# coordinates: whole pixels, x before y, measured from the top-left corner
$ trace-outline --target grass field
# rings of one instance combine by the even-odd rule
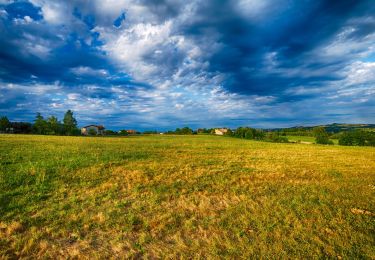
[[[287,136],[288,140],[291,142],[302,142],[311,143],[315,143],[315,137],[307,136]],[[339,144],[338,143],[338,139],[329,139],[332,140],[335,145]]]
[[[53,137],[46,136],[0,135],[0,258],[38,257],[61,258],[74,257],[99,258],[119,257],[172,258],[246,258],[260,256],[267,258],[375,258],[375,149],[370,147],[351,147],[293,144],[280,144],[211,136],[153,136],[116,138]]]

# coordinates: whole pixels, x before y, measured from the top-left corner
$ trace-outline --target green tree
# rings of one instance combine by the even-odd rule
[[[289,142],[287,138],[287,137],[281,135],[277,132],[268,132],[267,134],[266,132],[265,139],[266,141],[282,143],[287,143]]]
[[[10,127],[10,123],[9,119],[5,116],[2,116],[0,119],[0,131],[6,131],[7,128]]]
[[[176,134],[185,135],[189,135],[193,134],[193,130],[188,127],[185,127],[181,128],[176,128],[175,132],[173,133]]]
[[[339,138],[339,145],[349,145],[363,146],[367,145],[371,146],[375,146],[375,133],[363,131],[364,130],[353,130],[355,131],[350,131],[342,133]]]
[[[231,129],[227,129],[227,132],[223,135],[228,136],[233,136],[233,131]]]
[[[36,118],[34,121],[33,130],[34,133],[39,134],[46,134],[47,130],[48,130],[48,126],[46,121],[43,116],[39,113],[37,113]]]
[[[63,123],[64,129],[64,133],[67,135],[72,135],[76,134],[78,129],[77,128],[77,122],[73,115],[73,113],[71,110],[67,110],[67,111],[64,116]]]
[[[59,122],[57,117],[53,116],[51,116],[47,119],[48,129],[48,134],[54,135],[59,134],[60,126],[60,122]]]
[[[129,135],[127,131],[128,130],[122,130],[118,131],[118,134],[122,136],[128,136]]]
[[[333,143],[329,138],[329,136],[324,127],[315,127],[313,130],[313,131],[315,138],[315,142],[318,144],[333,144]]]
[[[106,130],[104,131],[105,135],[117,135],[117,132],[116,132],[112,130]]]
[[[185,135],[189,135],[193,134],[193,130],[188,127],[183,127],[181,130],[181,134]]]

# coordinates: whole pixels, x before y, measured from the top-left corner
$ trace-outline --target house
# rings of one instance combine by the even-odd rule
[[[215,135],[225,135],[223,134],[227,133],[228,129],[226,128],[219,128],[215,129]]]
[[[136,134],[136,130],[127,130],[125,131],[129,134]]]
[[[104,126],[100,125],[89,125],[81,128],[81,134],[84,135],[89,135],[95,133],[97,134],[95,135],[104,135],[104,130],[105,130]]]

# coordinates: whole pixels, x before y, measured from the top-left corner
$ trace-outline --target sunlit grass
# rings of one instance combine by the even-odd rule
[[[274,258],[286,257],[301,258],[321,257],[374,258],[375,208],[375,149],[370,147],[349,147],[297,144],[278,144],[212,136],[158,136],[122,138],[97,138],[0,135],[0,257],[72,257],[76,256],[97,257],[167,257],[171,258],[216,257],[245,258],[259,256]]]

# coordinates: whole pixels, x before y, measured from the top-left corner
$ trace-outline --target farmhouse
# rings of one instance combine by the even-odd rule
[[[103,135],[104,133],[104,126],[100,125],[89,125],[81,128],[81,134],[84,135],[89,135],[91,133],[96,133],[96,135]]]
[[[136,134],[136,130],[127,130],[125,131],[129,134]]]
[[[226,128],[219,128],[215,129],[215,135],[225,135],[223,134],[227,133],[228,129]]]

